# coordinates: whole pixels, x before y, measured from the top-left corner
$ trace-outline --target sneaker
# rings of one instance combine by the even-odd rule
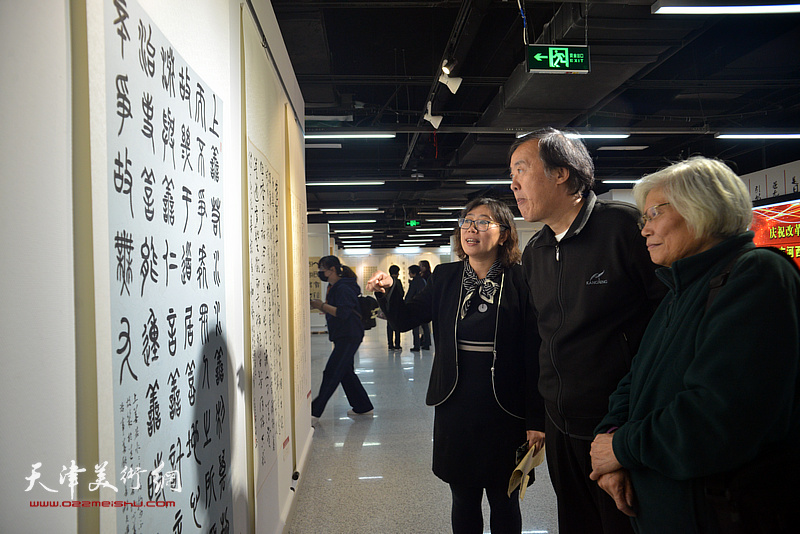
[[[320,418],[315,416],[311,416],[311,426],[314,427],[318,426],[320,421]]]
[[[347,415],[350,416],[360,416],[365,415],[363,416],[369,415],[373,415],[374,410],[370,410],[366,412],[355,412],[355,411],[351,409],[347,411]]]

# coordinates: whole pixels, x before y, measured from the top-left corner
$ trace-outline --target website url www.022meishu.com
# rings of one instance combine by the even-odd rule
[[[93,501],[86,500],[82,501],[30,501],[30,507],[48,507],[52,508],[61,507],[108,507],[119,508],[128,506],[135,507],[172,508],[176,506],[175,501]]]

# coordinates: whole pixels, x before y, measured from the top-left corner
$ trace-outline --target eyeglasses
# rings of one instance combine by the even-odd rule
[[[666,203],[657,204],[650,207],[645,210],[638,223],[639,229],[643,229],[646,224],[654,219],[664,212],[657,208],[671,204],[668,202],[664,202]]]
[[[500,226],[505,226],[497,222],[486,219],[481,219],[475,220],[464,218],[458,218],[458,226],[464,230],[468,230],[473,224],[478,232],[486,232],[492,224]]]

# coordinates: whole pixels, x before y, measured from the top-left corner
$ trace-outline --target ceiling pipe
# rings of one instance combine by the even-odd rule
[[[465,28],[479,26],[485,15],[486,11],[492,0],[464,0],[455,21],[454,25],[442,56],[436,65],[428,95],[425,100],[426,108],[420,112],[417,126],[422,126],[425,122],[424,116],[427,110],[427,102],[432,102],[439,86],[439,78],[441,66],[445,60],[455,60],[462,63],[477,34],[475,31],[465,33]],[[415,132],[410,142],[400,169],[406,169],[420,134]]]

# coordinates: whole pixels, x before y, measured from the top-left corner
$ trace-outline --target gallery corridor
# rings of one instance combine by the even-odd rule
[[[341,533],[366,534],[424,533],[439,534],[450,532],[450,488],[431,472],[433,408],[426,406],[424,401],[433,355],[433,351],[411,352],[411,333],[402,333],[402,351],[388,351],[386,345],[385,322],[379,321],[378,327],[368,331],[356,356],[355,367],[375,407],[374,416],[346,416],[349,406],[340,386],[329,402],[316,428],[307,466],[302,474],[293,516],[286,531],[292,534]],[[555,497],[545,466],[536,469],[537,481],[529,488],[521,504],[524,533],[557,533]],[[312,394],[316,394],[331,346],[325,334],[312,334]],[[489,532],[488,505],[484,497],[484,532]]]

